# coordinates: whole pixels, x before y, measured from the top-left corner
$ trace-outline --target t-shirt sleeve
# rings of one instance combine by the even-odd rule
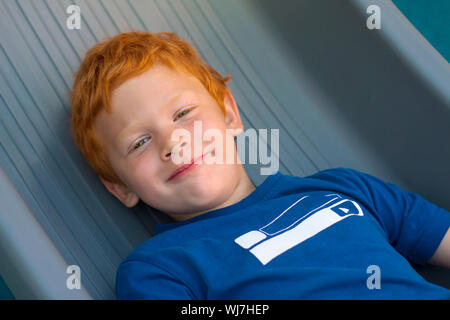
[[[351,193],[360,199],[364,199],[367,204],[371,207],[371,211],[386,233],[391,244],[394,248],[412,263],[424,265],[433,255],[450,226],[450,212],[428,201],[416,193],[406,192],[394,184],[386,182],[374,176],[347,168],[339,168],[331,171],[342,178],[341,182],[348,187]]]
[[[187,285],[174,277],[166,271],[154,265],[144,261],[136,260],[128,260],[121,263],[117,272],[116,279],[116,295],[118,300],[189,300],[196,299]]]

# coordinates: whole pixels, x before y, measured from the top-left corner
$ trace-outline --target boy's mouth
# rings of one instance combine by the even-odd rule
[[[195,159],[192,159],[190,163],[181,165],[176,169],[168,179],[167,181],[170,182],[187,173],[191,171],[197,167],[200,161],[201,162],[203,159],[204,155],[203,155]]]

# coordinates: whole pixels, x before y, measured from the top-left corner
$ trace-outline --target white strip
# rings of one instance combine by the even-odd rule
[[[269,239],[254,247],[254,248],[249,251],[256,256],[255,257],[259,259],[262,264],[265,265],[273,259],[284,252],[297,245],[336,223],[352,215],[363,215],[362,210],[356,202],[352,201],[358,210],[359,214],[349,214],[342,217],[330,209],[348,200],[344,200],[328,208],[322,209],[306,219],[300,224],[292,229],[285,232],[279,235]]]

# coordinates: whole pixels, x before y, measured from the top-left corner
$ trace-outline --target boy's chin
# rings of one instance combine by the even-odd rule
[[[167,208],[167,210],[160,210],[165,213],[177,221],[181,221],[192,218],[199,215],[218,209],[224,207],[225,200],[221,197],[209,197],[209,199],[204,198],[200,199],[194,203],[191,201],[194,199],[190,199],[184,203],[179,206],[172,208]]]
[[[172,203],[178,203],[177,208],[173,208],[172,211],[174,215],[185,215],[205,213],[225,206],[229,201],[239,182],[239,175],[237,172],[222,170],[221,172],[217,167],[216,170],[205,170],[205,172],[196,176],[192,175],[191,179],[186,179],[182,189],[177,191]]]
[[[198,212],[209,211],[221,205],[229,199],[234,189],[234,187],[231,181],[224,181],[224,178],[220,181],[215,181],[212,179],[208,179],[204,183],[192,185],[188,191],[188,198],[186,202],[187,207],[189,207],[191,212]]]
[[[236,193],[244,188],[239,188],[240,184],[244,181],[243,177],[246,173],[241,164],[227,165],[229,164],[211,164],[201,163],[198,168],[171,181],[164,182],[160,188],[157,188],[153,191],[160,191],[159,196],[155,195],[159,192],[152,192],[151,190],[144,188],[142,200],[151,206],[168,215],[178,221],[185,220],[200,214],[231,205],[234,199],[240,197]],[[148,192],[148,198],[145,197]]]

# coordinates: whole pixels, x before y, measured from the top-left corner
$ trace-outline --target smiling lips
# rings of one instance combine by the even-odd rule
[[[201,156],[194,160],[191,160],[191,163],[187,164],[184,164],[178,167],[172,174],[167,181],[169,182],[174,180],[179,177],[191,171],[198,166],[198,164],[199,160],[203,160],[204,155]]]

